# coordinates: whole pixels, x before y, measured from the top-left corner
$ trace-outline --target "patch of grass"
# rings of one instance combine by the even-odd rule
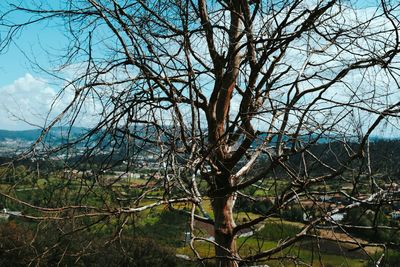
[[[241,212],[243,211],[235,213],[235,221],[239,223],[240,223],[253,220],[259,217],[261,215],[250,212]]]
[[[197,252],[203,257],[213,257],[215,256],[214,245],[209,242],[205,241],[199,241],[195,242],[194,246]],[[187,255],[192,258],[196,257],[189,245],[187,245],[183,247],[177,248],[176,253],[178,254],[182,254]]]
[[[146,218],[146,224],[142,225],[139,230],[140,234],[157,240],[162,243],[168,245],[175,247],[182,246],[184,241],[184,235],[185,231],[188,231],[187,227],[188,217],[177,212],[165,210],[160,213],[155,213],[153,219]]]
[[[257,236],[261,237],[263,239],[271,241],[277,241],[284,240],[290,237],[294,236],[301,231],[301,227],[291,224],[286,224],[279,222],[275,221],[270,221],[266,223],[265,223],[264,227],[259,231],[258,230]]]
[[[299,248],[298,246],[292,246],[292,247],[285,249],[273,257],[282,259],[278,260],[269,260],[262,262],[254,263],[260,265],[264,263],[270,266],[298,266],[289,258],[296,259],[300,262],[304,262],[300,266],[305,266],[309,265],[314,266],[330,266],[363,267],[367,262],[366,260],[362,260],[349,258],[339,255],[334,255],[322,253],[323,254],[318,254],[318,252]],[[266,251],[277,246],[277,242],[262,240],[258,240],[255,238],[240,238],[238,241],[239,255],[242,257],[250,256],[262,251]],[[203,241],[195,242],[195,248],[202,257],[215,257],[214,247],[211,243]],[[177,249],[175,253],[187,255],[191,257],[196,257],[189,246],[185,246]]]

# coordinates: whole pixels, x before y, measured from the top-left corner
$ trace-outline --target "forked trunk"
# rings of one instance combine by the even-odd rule
[[[226,195],[228,196],[215,197],[212,203],[215,220],[214,232],[215,236],[215,241],[218,245],[215,246],[216,260],[216,266],[221,267],[228,267],[238,266],[237,255],[236,238],[233,232],[235,225],[233,215],[234,195]]]

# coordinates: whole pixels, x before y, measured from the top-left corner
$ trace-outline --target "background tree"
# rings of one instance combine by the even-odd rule
[[[26,1],[13,5],[2,4],[1,24],[2,32],[1,46],[3,50],[14,41],[22,29],[44,21],[50,25],[63,25],[71,43],[65,49],[60,70],[49,74],[63,81],[64,87],[58,98],[71,93],[73,98],[61,113],[43,128],[43,135],[35,144],[40,144],[51,128],[59,123],[70,126],[87,121],[88,114],[93,115],[85,133],[56,151],[86,142],[88,149],[80,160],[91,161],[98,152],[108,148],[109,155],[98,159],[93,172],[94,177],[120,160],[126,161],[128,167],[135,164],[136,156],[145,152],[157,154],[163,180],[154,182],[153,187],[163,187],[163,195],[152,204],[143,201],[151,190],[145,190],[126,206],[107,206],[82,208],[84,201],[68,208],[87,216],[120,216],[167,204],[172,208],[178,208],[174,203],[191,203],[191,227],[196,220],[211,224],[214,229],[215,247],[217,266],[237,266],[239,262],[247,263],[266,259],[310,234],[316,226],[330,220],[331,215],[361,205],[373,205],[388,201],[388,196],[370,173],[367,145],[370,135],[384,122],[395,123],[399,111],[398,88],[399,5],[390,1],[378,1],[366,9],[362,1],[302,1],[188,0],[152,1],[87,0],[83,1],[61,1],[57,4]],[[312,220],[296,235],[281,242],[274,248],[244,257],[237,252],[236,238],[238,233],[268,219],[295,202],[304,199],[315,201],[320,195],[339,193],[355,203],[332,210],[321,209],[319,217]],[[236,198],[247,196],[241,192],[254,185],[263,187],[270,178],[288,182],[279,190],[263,188],[274,195],[274,203],[270,209],[255,219],[237,224],[232,216]],[[352,183],[351,193],[315,191],[316,186],[322,186],[332,181]],[[358,186],[367,180],[370,185],[369,196],[364,200],[357,199]],[[212,204],[212,214],[206,214],[203,204],[209,198]],[[56,217],[62,216],[60,205],[49,211]],[[191,247],[196,251],[194,243],[203,239],[192,235]],[[75,70],[72,78],[66,77],[64,69]],[[326,145],[322,151],[317,149],[322,144]],[[89,110],[89,104],[94,105],[94,111]],[[33,150],[22,156],[32,156]],[[106,190],[113,191],[112,187],[105,185]]]

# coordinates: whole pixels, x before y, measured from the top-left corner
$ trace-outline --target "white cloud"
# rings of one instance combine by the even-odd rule
[[[56,95],[56,91],[52,88],[50,86],[46,80],[39,78],[27,73],[10,84],[0,88],[0,129],[19,130],[33,127],[31,124],[43,126],[52,103]]]

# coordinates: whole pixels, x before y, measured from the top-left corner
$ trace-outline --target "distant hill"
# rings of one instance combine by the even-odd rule
[[[3,141],[9,139],[19,139],[27,141],[32,141],[34,140],[40,135],[41,131],[42,130],[36,129],[32,130],[16,131],[3,130],[0,130],[0,141]]]
[[[73,139],[86,133],[89,129],[81,127],[53,127],[47,135],[46,140],[58,143],[61,142],[66,141],[69,133],[69,139]],[[0,130],[0,142],[8,140],[19,140],[28,142],[32,142],[36,140],[41,135],[42,131],[41,129],[23,130],[16,131],[4,130]],[[325,135],[318,137],[315,133],[310,135],[303,136],[299,138],[305,141],[305,142],[309,142],[315,139],[319,139],[316,142],[320,144],[333,142],[339,139],[332,136],[330,137]],[[375,142],[393,140],[400,140],[399,137],[388,138],[376,136],[371,136],[370,139],[371,142]],[[143,130],[143,131],[136,129],[135,134],[140,135],[144,135],[149,134],[148,131],[152,132],[154,130],[151,126],[146,128],[147,130]],[[253,146],[257,146],[261,144],[265,137],[265,134],[261,134],[260,137],[255,140]],[[273,144],[276,142],[277,137],[273,136],[271,144]],[[357,138],[349,136],[350,140],[356,141]],[[282,138],[290,143],[289,139],[286,137]],[[102,132],[98,132],[98,134]]]
[[[41,135],[42,131],[41,129],[34,129],[30,130],[13,131],[5,130],[0,130],[0,141],[13,140],[20,140],[28,142],[33,142]],[[75,138],[81,135],[86,132],[86,128],[77,127],[73,127],[70,129],[66,127],[53,127],[50,131],[46,138],[47,140],[55,142],[61,142],[67,139],[69,132],[71,138]]]

